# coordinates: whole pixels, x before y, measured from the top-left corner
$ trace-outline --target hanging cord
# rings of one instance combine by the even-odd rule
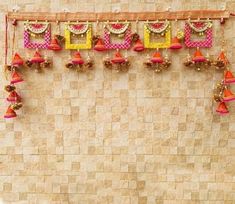
[[[60,23],[57,19],[56,21],[56,31],[57,35],[60,35]]]
[[[15,49],[15,38],[16,34],[15,36],[16,30],[16,26],[13,25],[13,30],[12,43],[12,51],[11,56],[13,57]]]
[[[56,35],[60,35],[60,23],[58,19],[58,14],[56,13],[55,21],[56,23]]]
[[[4,74],[6,81],[7,79],[7,74],[8,64],[7,66],[8,62],[7,64],[8,58],[8,17],[9,16],[5,15],[5,57],[4,61],[5,60],[4,70]]]
[[[221,28],[222,26],[221,30],[222,30],[221,34],[221,38],[222,38],[221,42],[222,46],[221,44],[222,50],[222,51],[227,54],[224,56],[228,57],[227,56],[228,51],[227,53],[227,51],[226,42],[224,28],[225,25],[223,24],[221,24]],[[226,65],[226,69],[224,71],[223,82],[225,82],[225,74],[226,70],[229,70],[230,68],[229,61]]]
[[[221,46],[223,51],[226,52],[226,42],[225,37],[224,26],[222,23],[221,28],[222,26],[221,31],[222,29],[221,36],[222,39],[221,42],[222,45]]]
[[[8,18],[6,14],[5,16],[5,65],[7,65],[8,50]]]
[[[13,29],[12,44],[12,48],[11,57],[13,57],[15,49],[15,39],[16,27],[17,26],[13,25]],[[13,74],[14,69],[15,70],[14,66],[11,66],[11,78]]]
[[[221,51],[222,51],[227,54],[226,45],[225,35],[224,28],[224,24],[220,24],[221,26]],[[226,71],[227,70],[229,70],[229,62],[226,66],[225,70],[224,69],[224,74]],[[225,75],[223,77],[223,82],[225,79]]]
[[[139,22],[138,17],[136,21],[135,32],[138,33],[138,26]]]
[[[8,62],[7,64],[8,58],[8,19],[6,14],[5,19],[6,26],[5,29],[6,33],[5,34],[5,66],[4,73],[7,80],[7,74],[8,64],[7,66]],[[16,21],[15,19],[13,24],[12,22],[13,28],[12,44],[12,51],[11,56],[13,57],[15,46],[15,39],[16,23],[15,25]],[[11,68],[11,75],[12,77],[12,72],[13,70],[11,66]]]
[[[178,21],[176,17],[175,21],[176,27],[176,37],[179,30]]]
[[[99,32],[99,20],[97,18],[96,22],[95,26],[96,24],[95,35],[97,36]]]
[[[12,51],[11,55],[12,53],[11,57],[13,58],[15,50],[15,46],[16,36],[16,31],[17,21],[14,19],[12,22],[13,29],[12,44]],[[11,69],[11,78],[13,75],[14,70],[15,72],[15,68],[12,64]],[[15,96],[15,101],[17,101],[17,96]],[[14,104],[17,102],[12,102],[12,104]]]

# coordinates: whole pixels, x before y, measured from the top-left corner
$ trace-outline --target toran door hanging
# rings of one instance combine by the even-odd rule
[[[176,54],[185,47],[188,51],[193,47],[195,50],[194,56],[188,55],[183,63],[187,67],[194,67],[198,72],[204,68],[214,67],[218,70],[224,71],[224,78],[216,85],[214,98],[218,105],[216,112],[223,114],[229,113],[227,103],[231,101],[235,100],[235,96],[230,89],[230,84],[235,83],[235,78],[233,74],[230,70],[231,66],[225,54],[224,42],[222,44],[221,52],[217,59],[213,60],[209,54],[208,49],[213,47],[213,20],[218,19],[223,27],[222,37],[224,41],[224,20],[229,18],[231,14],[227,11],[177,11],[179,12],[139,13],[126,13],[123,15],[112,15],[108,13],[92,14],[83,13],[73,14],[72,13],[49,15],[49,13],[36,13],[34,14],[9,12],[6,18],[5,64],[7,75],[11,83],[4,88],[9,94],[7,100],[10,104],[4,117],[7,118],[12,118],[16,117],[16,111],[22,107],[22,98],[16,90],[15,84],[23,81],[19,70],[25,66],[38,72],[42,71],[42,68],[47,68],[52,66],[52,60],[47,57],[47,52],[53,51],[56,58],[56,52],[63,50],[69,50],[72,54],[65,66],[70,69],[75,69],[78,71],[85,71],[94,69],[94,61],[90,56],[91,51],[98,52],[104,52],[103,59],[103,63],[106,68],[113,69],[117,71],[127,71],[131,66],[130,60],[128,54],[132,50],[138,53],[147,52],[147,59],[143,64],[149,69],[153,70],[158,73],[169,68],[172,63],[170,59],[170,50]],[[22,57],[16,52],[15,43],[15,38],[21,36],[16,34],[17,20],[24,20],[24,32],[22,36],[25,49],[34,49],[35,53],[31,58],[27,56],[25,62]],[[8,23],[11,20],[13,30],[12,45],[12,62],[7,64],[8,46]],[[184,30],[179,27],[179,20],[185,20]],[[201,50],[207,48],[206,58],[204,57]],[[148,50],[153,50],[153,54],[150,58]],[[53,34],[51,34],[54,25],[57,31]],[[64,28],[64,37],[61,32],[61,27]],[[87,54],[86,60],[81,56]],[[114,55],[111,59],[110,55],[111,51]],[[139,32],[141,25],[143,33]],[[40,54],[44,52],[44,57]]]

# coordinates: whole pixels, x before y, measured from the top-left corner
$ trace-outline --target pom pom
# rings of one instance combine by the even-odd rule
[[[214,94],[214,101],[217,102],[221,102],[222,100],[222,96],[218,94]]]
[[[138,33],[133,33],[131,36],[131,38],[132,42],[136,42],[140,37]]]
[[[204,64],[204,62],[196,62],[194,63],[195,69],[195,70],[200,72],[202,68],[202,67]]]
[[[65,64],[66,68],[71,69],[75,68],[75,65],[72,63],[70,62]]]
[[[193,61],[187,60],[183,63],[186,67],[189,67],[193,65],[195,63],[191,62]]]
[[[31,61],[32,60],[26,60],[26,62],[25,63],[27,67],[31,68],[33,64]]]
[[[85,66],[83,65],[85,64],[80,64],[76,66],[78,72],[85,72],[86,70]]]
[[[226,66],[226,65],[223,61],[219,60],[216,60],[214,63],[214,67],[215,65],[216,69],[220,70],[224,70]]]
[[[4,70],[6,70],[10,71],[11,69],[11,65],[9,65],[5,64],[4,66]]]
[[[126,61],[121,63],[120,66],[120,71],[125,71],[123,72],[128,71],[128,69],[129,69],[131,64],[130,61],[126,60]]]
[[[52,61],[48,59],[47,58],[44,62],[40,63],[40,67],[43,68],[47,68],[52,67]]]
[[[152,68],[153,64],[149,59],[148,61],[144,62],[145,67],[148,68]]]
[[[55,34],[55,38],[60,42],[58,43],[63,43],[65,40],[64,36],[57,34],[56,36]]]
[[[4,65],[4,69],[8,71],[11,71],[12,70],[12,66],[10,65]]]
[[[156,73],[160,73],[162,70],[163,66],[162,66],[158,64],[154,64],[154,70]]]
[[[164,60],[164,62],[162,64],[163,68],[167,69],[168,68],[170,67],[171,63],[172,62],[168,59]]]
[[[208,59],[207,59],[204,64],[205,64],[206,69],[207,68],[211,66],[212,64],[212,60]]]
[[[115,64],[114,69],[118,72],[122,71],[123,72],[129,71],[128,70],[131,64],[130,61],[126,60],[125,61],[117,64]]]
[[[13,85],[6,85],[4,89],[8,92],[11,92],[15,90],[17,88]]]
[[[38,73],[42,71],[41,67],[39,66],[35,66],[37,67],[33,70],[37,73]]]
[[[18,110],[24,105],[22,103],[16,103],[12,105],[12,109],[14,110]]]
[[[92,38],[92,44],[95,45],[98,41],[100,38],[100,36],[98,35],[94,35]]]
[[[89,61],[85,62],[84,67],[87,69],[93,69],[94,64],[93,60],[87,60]]]
[[[13,26],[17,26],[17,21],[18,20],[14,19],[13,18],[12,23]]]
[[[107,59],[103,61],[104,66],[109,69],[112,69],[112,64],[110,60],[108,59]]]
[[[176,36],[179,40],[182,40],[184,38],[185,34],[183,30],[178,30]]]

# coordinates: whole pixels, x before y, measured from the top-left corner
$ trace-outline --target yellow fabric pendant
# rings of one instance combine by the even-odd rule
[[[155,49],[158,48],[168,48],[171,44],[171,30],[169,27],[165,32],[165,41],[163,42],[151,42],[150,38],[151,32],[152,31],[149,31],[148,27],[145,23],[144,28],[144,46],[147,48]]]
[[[82,35],[86,35],[86,42],[84,43],[77,43],[75,44],[71,42],[71,35],[75,34],[70,30],[68,26],[72,24],[70,24],[66,26],[65,31],[65,49],[74,49],[78,50],[83,49],[91,49],[92,45],[92,33],[91,24],[88,24],[88,26],[87,30],[83,33],[80,34]]]

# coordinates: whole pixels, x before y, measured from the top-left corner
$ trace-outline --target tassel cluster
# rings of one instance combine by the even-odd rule
[[[163,57],[162,59],[161,53],[157,50],[150,59],[150,57],[147,58],[147,61],[144,62],[145,67],[151,70],[153,70],[157,73],[159,73],[164,70],[166,70],[170,67],[171,63],[170,59],[169,59],[168,55],[165,55],[164,59]]]
[[[127,57],[124,58],[120,52],[121,51],[117,50],[113,58],[111,60],[108,56],[104,59],[103,63],[105,67],[109,69],[113,69],[117,71],[118,72],[127,72],[129,69],[131,65],[131,64]]]
[[[79,72],[84,72],[88,70],[92,70],[94,67],[94,61],[88,56],[86,61],[83,60],[79,51],[77,51],[76,53],[75,51],[73,58],[67,63],[65,64],[66,68],[71,69],[75,69]]]
[[[213,65],[213,61],[211,60],[209,55],[208,54],[205,58],[199,49],[198,47],[196,51],[197,52],[195,52],[193,57],[192,58],[189,54],[183,64],[187,67],[192,68],[193,68],[197,71],[201,71],[203,68],[206,69],[212,66]]]
[[[23,82],[23,79],[18,72],[21,67],[23,66],[24,62],[23,60],[18,53],[15,53],[11,65],[8,65],[7,67],[8,69],[6,70],[10,71],[10,84],[5,86],[5,91],[9,94],[7,98],[6,99],[10,104],[7,109],[6,114],[5,112],[4,118],[13,118],[17,117],[17,115],[15,111],[20,109],[22,106],[22,100],[21,96],[17,93],[15,84],[22,82]]]
[[[217,84],[215,89],[214,92],[214,99],[218,104],[217,109],[216,107],[216,112],[220,114],[221,115],[228,114],[229,112],[229,110],[227,104],[228,102],[235,101],[235,97],[234,93],[230,90],[229,86],[232,84],[235,84],[235,78],[233,74],[230,70],[227,69],[224,73],[224,78],[221,82]]]
[[[223,50],[221,52],[217,58],[216,60],[212,60],[208,54],[207,55],[205,58],[199,49],[198,47],[195,53],[193,57],[192,57],[188,54],[187,58],[186,59],[183,63],[186,67],[193,68],[195,68],[195,70],[200,71],[204,68],[205,69],[209,68],[210,67],[215,67],[215,69],[220,70],[225,70],[226,68],[229,64],[229,62]]]
[[[216,60],[215,60],[213,64],[217,70],[223,70],[225,69],[228,64],[229,66],[229,62],[223,50],[222,50],[220,54]]]
[[[52,60],[48,59],[47,57],[43,58],[37,49],[34,55],[31,59],[29,59],[25,62],[26,66],[30,68],[35,70],[37,72],[41,72],[43,68],[48,68],[52,66]]]

